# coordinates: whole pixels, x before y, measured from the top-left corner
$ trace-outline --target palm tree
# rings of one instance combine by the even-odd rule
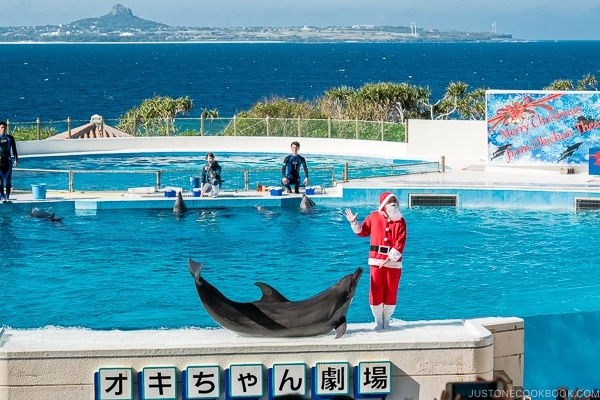
[[[168,135],[172,132],[177,132],[174,123],[175,117],[181,113],[189,113],[193,108],[193,102],[188,96],[175,99],[168,97],[155,96],[154,98],[145,100],[138,106],[134,107],[126,112],[120,119],[118,126],[119,129],[128,131],[135,135],[143,131],[145,135],[160,134]]]
[[[326,91],[319,102],[319,107],[324,114],[335,119],[343,119],[344,111],[348,104],[356,95],[356,89],[346,86],[340,86],[342,87],[333,88]]]
[[[545,90],[552,90],[557,91],[555,90],[563,91],[561,90],[568,91],[574,90],[574,85],[572,81],[570,80],[564,79],[560,79],[552,82],[547,86],[542,89]]]
[[[582,79],[578,81],[577,90],[590,90],[592,89],[596,91],[598,90],[596,86],[598,82],[595,76],[591,74],[586,74]]]
[[[485,88],[478,88],[468,92],[469,85],[463,82],[450,82],[443,98],[434,104],[430,106],[431,119],[448,119],[453,115],[457,115],[460,119],[477,120],[483,120],[485,117]]]

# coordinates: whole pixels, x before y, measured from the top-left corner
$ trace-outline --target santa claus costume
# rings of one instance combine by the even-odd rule
[[[385,192],[380,195],[380,201],[378,210],[373,212],[360,224],[355,220],[351,224],[353,232],[359,236],[364,237],[370,236],[370,247],[368,263],[370,267],[370,287],[369,300],[372,312],[375,318],[376,330],[389,329],[389,323],[396,306],[398,289],[400,281],[402,265],[402,254],[404,250],[407,234],[406,223],[398,206],[398,198],[390,192]]]

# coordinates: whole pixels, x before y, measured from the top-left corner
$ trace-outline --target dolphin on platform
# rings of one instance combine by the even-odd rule
[[[241,303],[229,299],[200,275],[204,263],[198,263],[190,258],[188,262],[189,270],[195,280],[196,288],[202,303],[209,315],[222,327],[246,336],[279,337],[307,337],[325,334],[335,329],[337,338],[343,336],[347,327],[346,315],[363,270],[360,266],[355,272],[342,277],[339,281],[329,288],[314,296],[302,301],[290,301],[270,285],[259,282],[254,283],[262,290],[262,299],[253,302]]]
[[[176,198],[173,209],[173,212],[180,214],[184,213],[188,211],[188,209],[184,202],[181,191],[179,191]]]
[[[56,217],[54,212],[52,213],[48,212],[48,211],[37,208],[32,208],[29,213],[29,217],[39,218],[48,220],[52,222],[57,222],[62,220],[62,217]]]
[[[300,206],[299,206],[301,210],[306,210],[311,208],[315,206],[315,203],[305,194],[303,194],[302,197],[301,201]]]

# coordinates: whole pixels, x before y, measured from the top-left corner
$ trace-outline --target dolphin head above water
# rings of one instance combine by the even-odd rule
[[[188,209],[183,199],[181,190],[179,191],[173,207],[173,212],[180,214],[184,213],[188,211]]]
[[[315,205],[314,201],[309,198],[306,194],[303,194],[299,208],[302,210],[307,210],[315,206]]]
[[[201,276],[202,264],[196,262],[190,258],[188,262],[190,272],[194,277],[197,291],[204,307],[213,320],[223,327],[243,335],[269,337],[305,337],[322,335],[336,329],[336,338],[343,336],[347,326],[346,315],[363,271],[361,267],[357,268],[354,272],[343,277],[331,287],[316,295],[307,299],[299,301],[290,301],[270,285],[259,282],[255,283],[263,293],[261,299],[253,302],[245,303],[236,302],[225,297],[220,291]]]

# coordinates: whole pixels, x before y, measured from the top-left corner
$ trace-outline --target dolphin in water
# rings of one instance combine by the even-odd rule
[[[301,201],[300,206],[299,206],[301,210],[306,210],[311,208],[315,206],[315,203],[305,194],[303,194],[302,197]]]
[[[173,212],[180,214],[184,213],[188,211],[188,209],[184,202],[181,191],[179,191],[176,198],[173,209]]]
[[[307,337],[325,334],[335,329],[337,338],[343,336],[347,327],[346,315],[363,270],[360,266],[354,273],[346,275],[331,287],[314,296],[302,301],[290,301],[270,285],[259,282],[254,283],[262,290],[262,296],[260,300],[246,303],[236,302],[225,297],[221,292],[202,277],[201,272],[204,263],[198,263],[190,258],[188,262],[190,272],[194,277],[197,291],[204,307],[213,320],[225,328],[246,336],[279,337]]]
[[[45,210],[44,210],[37,208],[32,208],[29,213],[29,217],[39,218],[48,220],[52,222],[57,222],[62,220],[62,217],[56,217],[54,212],[51,213]]]

